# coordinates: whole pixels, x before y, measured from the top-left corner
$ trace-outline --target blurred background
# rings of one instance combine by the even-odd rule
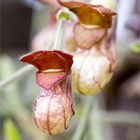
[[[74,94],[75,106],[75,115],[71,122],[69,127],[65,132],[55,136],[50,137],[40,131],[34,124],[32,114],[32,108],[33,102],[40,92],[35,82],[35,71],[30,71],[18,79],[14,80],[0,90],[0,140],[75,140],[79,140],[76,136],[81,132],[82,132],[80,140],[140,140],[140,65],[140,0],[119,0],[117,1],[113,0],[109,2],[111,6],[116,8],[118,15],[117,37],[116,46],[118,61],[118,67],[111,81],[104,89],[104,91],[96,96],[91,96],[92,100],[90,106],[88,97]],[[0,78],[0,82],[8,78],[18,70],[24,66],[24,64],[20,62],[18,58],[22,55],[30,51],[39,49],[47,46],[49,48],[52,42],[55,31],[55,14],[58,9],[58,5],[53,1],[42,0],[46,4],[33,0],[1,0],[0,5]],[[71,39],[66,42],[68,46],[74,46],[74,41]],[[75,48],[67,48],[73,51]],[[101,0],[96,0],[97,4]]]

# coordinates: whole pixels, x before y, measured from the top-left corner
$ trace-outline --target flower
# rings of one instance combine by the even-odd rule
[[[71,87],[70,77],[69,77],[71,66],[73,62],[73,56],[69,54],[62,51],[52,50],[54,51],[37,51],[30,54],[26,55],[21,58],[21,61],[26,62],[33,65],[38,68],[38,70],[36,74],[36,81],[40,88],[41,88],[40,92],[40,96],[35,100],[34,107],[34,119],[36,124],[42,131],[47,133],[51,135],[56,134],[63,131],[68,126],[69,122],[74,114],[73,107],[73,101]]]
[[[112,31],[111,29],[111,35],[108,31],[108,30],[112,25],[112,18],[117,14],[114,11],[101,5],[94,5],[81,2],[68,0],[69,1],[63,0],[57,0],[60,4],[62,6],[66,7],[71,11],[76,14],[79,20],[75,25],[74,30],[74,37],[80,51],[75,53],[74,58],[74,62],[72,68],[72,81],[74,93],[75,92],[85,95],[91,95],[99,93],[106,84],[111,78],[115,69],[116,65],[116,61],[114,47],[114,36],[111,37]]]

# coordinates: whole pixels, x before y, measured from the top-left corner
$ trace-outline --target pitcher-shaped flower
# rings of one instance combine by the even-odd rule
[[[116,60],[114,50],[114,44],[113,44],[109,34],[109,28],[113,25],[112,22],[113,16],[115,16],[116,12],[111,9],[105,7],[101,5],[94,5],[82,2],[69,0],[68,1],[64,0],[57,0],[60,4],[62,6],[66,7],[71,11],[77,15],[79,21],[76,25],[75,23],[74,32],[74,37],[77,44],[80,49],[79,53],[76,52],[74,56],[74,62],[72,68],[72,78],[73,88],[74,92],[75,92],[86,95],[91,95],[99,93],[101,90],[106,84],[112,76],[113,73],[116,65]]]
[[[71,66],[73,62],[72,58],[73,58],[71,55],[61,51],[57,51],[55,50],[53,51],[37,51],[22,57],[20,61],[26,62],[33,65],[38,68],[38,72],[36,74],[36,81],[38,85],[39,85],[41,89],[40,92],[40,96],[35,100],[34,107],[34,119],[36,124],[42,131],[47,133],[51,135],[56,134],[61,132],[66,128],[68,127],[69,122],[74,114],[73,107],[73,101],[71,89],[71,84],[69,75],[70,73]]]

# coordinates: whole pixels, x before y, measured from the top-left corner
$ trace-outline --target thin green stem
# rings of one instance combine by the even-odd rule
[[[52,49],[57,50],[63,50],[64,46],[65,35],[66,23],[67,22],[66,19],[62,18],[64,19],[60,19],[58,22],[56,33],[53,44]]]
[[[90,96],[88,96],[85,103],[85,107],[84,108],[82,117],[78,125],[72,138],[72,140],[81,140],[83,135],[84,135],[84,131],[87,131],[85,130],[87,125],[88,119],[89,115],[90,117],[89,113],[90,115],[90,110],[91,110],[94,98]]]
[[[71,12],[66,8],[61,8],[63,9],[59,10],[56,16],[57,20],[58,19],[56,32],[52,48],[52,49],[56,50],[54,49],[59,50],[63,50],[65,42],[64,43],[65,39],[65,33],[67,22],[70,20],[74,20],[75,18],[73,13]]]
[[[33,71],[34,67],[30,65],[27,65],[25,66],[19,70],[17,71],[13,74],[12,75],[12,76],[5,80],[1,82],[0,83],[0,92],[2,90],[8,85],[14,82],[15,81],[16,81],[22,78],[27,75],[32,71]]]

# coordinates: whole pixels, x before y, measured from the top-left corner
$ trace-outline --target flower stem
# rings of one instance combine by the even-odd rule
[[[88,118],[90,115],[89,114],[92,107],[93,102],[94,98],[90,96],[88,96],[85,103],[85,107],[84,108],[82,117],[79,123],[77,128],[76,129],[74,134],[72,138],[72,140],[81,140],[83,135],[84,135],[84,132],[86,128],[88,120]]]
[[[56,33],[54,40],[54,42],[52,48],[52,49],[57,50],[62,50],[64,47],[65,34],[66,24],[66,19],[63,18],[59,20],[58,23]]]
[[[65,36],[65,31],[67,23],[69,20],[74,20],[75,18],[72,12],[71,12],[66,8],[62,8],[61,11],[60,9],[56,15],[57,20],[58,20],[56,32],[53,45],[52,48],[52,49],[63,50],[64,46]]]
[[[5,80],[1,82],[0,83],[0,91],[5,88],[5,86],[9,85],[9,84],[14,82],[12,81],[16,81],[22,78],[28,74],[32,71],[33,71],[34,67],[30,65],[27,65],[25,66],[19,70],[15,72],[12,76]]]

